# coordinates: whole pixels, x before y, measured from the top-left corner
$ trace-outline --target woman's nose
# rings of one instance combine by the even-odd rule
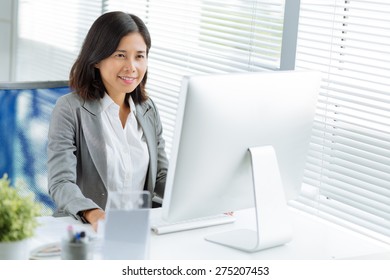
[[[135,62],[131,59],[130,59],[126,61],[125,69],[126,71],[135,72],[136,68]]]

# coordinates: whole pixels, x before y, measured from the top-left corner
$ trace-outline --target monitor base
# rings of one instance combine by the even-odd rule
[[[253,181],[253,188],[255,201],[256,219],[256,230],[244,229],[240,229],[216,234],[205,237],[206,240],[214,243],[249,252],[254,252],[285,244],[292,239],[292,227],[288,217],[287,205],[284,193],[276,155],[273,146],[249,147],[251,158]]]

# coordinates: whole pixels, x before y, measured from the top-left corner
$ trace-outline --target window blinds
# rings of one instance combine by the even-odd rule
[[[296,69],[314,69],[322,71],[323,79],[304,178],[304,184],[301,195],[291,204],[342,224],[381,240],[390,243],[390,35],[390,2],[383,0],[372,1],[344,0],[323,1],[313,0],[301,0],[300,20],[298,38]]]
[[[102,8],[102,0],[91,0],[87,1],[79,0],[55,1],[45,0],[22,0],[18,2],[18,27],[16,41],[15,73],[13,75],[15,81],[36,81],[59,80],[67,80],[69,76],[69,71],[79,52],[85,36],[93,21],[101,14]]]
[[[119,1],[107,0],[104,6],[104,11],[120,10],[135,14],[141,17],[147,25],[152,37],[152,46],[149,58],[148,79],[148,92],[158,105],[164,128],[164,136],[166,140],[167,153],[170,154],[171,146],[174,130],[179,92],[183,75],[195,74],[236,72],[266,70],[275,70],[279,68],[280,63],[284,9],[284,1],[278,0],[249,1],[245,0],[196,0],[192,1],[172,0]]]

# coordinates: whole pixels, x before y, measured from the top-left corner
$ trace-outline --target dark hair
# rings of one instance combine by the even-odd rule
[[[138,32],[143,38],[147,47],[146,54],[148,55],[151,45],[151,40],[149,32],[143,21],[137,16],[118,11],[106,13],[97,18],[91,27],[85,39],[79,55],[71,69],[70,73],[69,82],[71,88],[84,99],[96,99],[103,98],[105,93],[105,88],[101,78],[99,70],[95,66],[97,63],[113,54],[122,38],[132,32]],[[129,95],[132,94],[133,99],[136,104],[146,101],[148,97],[146,93],[145,87],[147,79],[147,70],[142,81],[134,91],[126,94],[125,102],[128,102]]]

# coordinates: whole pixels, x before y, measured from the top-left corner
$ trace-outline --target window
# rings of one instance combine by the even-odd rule
[[[323,79],[307,164],[301,196],[291,204],[384,241],[390,242],[390,80],[390,20],[388,16],[390,12],[390,3],[386,0],[375,1],[343,0],[326,1],[302,0],[301,5],[296,64],[296,69],[316,69],[323,72]]]
[[[69,75],[69,71],[77,56],[85,36],[93,21],[101,14],[102,6],[101,0],[91,0],[87,1],[77,0],[58,1],[42,0],[20,0],[18,3],[18,13],[17,17],[18,21],[16,42],[15,73],[13,73],[14,81],[36,81],[59,80],[67,80]]]

